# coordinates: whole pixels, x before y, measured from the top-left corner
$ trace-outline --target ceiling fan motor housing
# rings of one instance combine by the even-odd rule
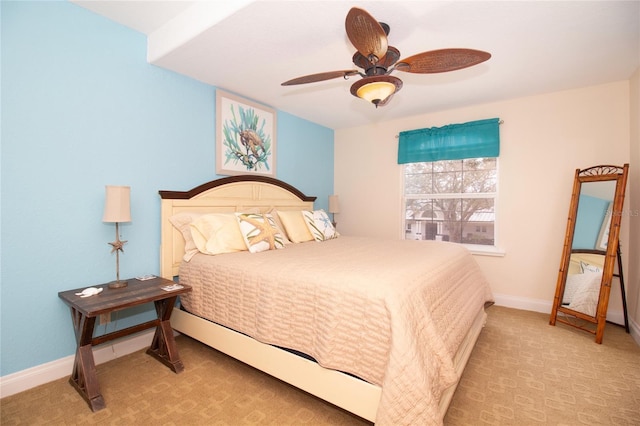
[[[388,46],[387,52],[383,57],[373,61],[363,55],[359,52],[356,52],[353,56],[352,60],[355,65],[365,70],[365,75],[383,75],[387,73],[388,68],[397,62],[400,56],[400,53],[398,49],[392,46]]]

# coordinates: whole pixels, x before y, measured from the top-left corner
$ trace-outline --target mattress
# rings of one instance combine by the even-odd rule
[[[372,239],[342,236],[333,240],[286,245],[284,249],[253,253],[247,251],[213,256],[199,254],[180,266],[180,280],[194,289],[180,300],[187,311],[250,336],[256,340],[301,352],[312,357],[323,367],[350,373],[382,388],[376,424],[441,424],[438,405],[444,391],[459,380],[453,360],[473,321],[486,302],[493,300],[489,285],[472,255],[463,246],[445,242]]]

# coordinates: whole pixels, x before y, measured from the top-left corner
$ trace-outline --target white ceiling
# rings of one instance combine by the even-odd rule
[[[148,35],[148,62],[334,129],[370,124],[411,115],[628,79],[640,65],[640,1],[370,1],[366,2],[238,0],[224,1],[171,1],[73,0],[76,4]],[[389,44],[399,49],[403,58],[423,51],[454,47],[484,50],[493,54],[490,60],[474,67],[442,74],[414,74],[395,72],[395,76],[403,80],[404,86],[385,107],[378,108],[349,94],[350,87],[360,76],[286,87],[280,83],[295,77],[327,71],[354,69],[351,58],[355,50],[346,36],[344,24],[347,11],[354,6],[363,8],[377,19],[390,25]]]

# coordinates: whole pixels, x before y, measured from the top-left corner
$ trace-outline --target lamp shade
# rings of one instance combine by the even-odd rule
[[[130,186],[108,186],[106,188],[105,205],[103,218],[103,222],[131,222],[130,203]]]
[[[339,200],[338,195],[330,195],[329,198],[329,213],[339,213]]]
[[[386,82],[373,82],[360,87],[357,91],[357,96],[371,102],[378,100],[382,101],[395,92],[395,87],[392,83]]]
[[[402,87],[402,81],[396,77],[385,75],[376,76],[378,75],[363,78],[352,85],[350,90],[353,95],[373,103],[377,106],[379,103],[383,103],[388,97],[399,91]]]

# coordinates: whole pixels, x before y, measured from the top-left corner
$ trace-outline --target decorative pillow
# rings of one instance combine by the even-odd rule
[[[283,225],[287,235],[291,242],[296,243],[305,242],[314,240],[314,237],[310,233],[302,214],[302,211],[298,210],[288,210],[282,211],[278,210],[278,215]]]
[[[180,231],[184,239],[185,243],[183,260],[189,262],[194,255],[198,253],[198,249],[193,239],[190,224],[201,216],[203,214],[186,212],[177,214],[169,218],[170,223],[178,230]]]
[[[580,261],[580,267],[582,272],[602,272],[602,270],[599,266],[590,264],[583,261]]]
[[[282,234],[278,232],[274,219],[270,214],[240,213],[236,213],[237,221],[245,243],[251,253],[255,253],[275,249],[280,249],[284,248],[284,238]]]
[[[568,306],[569,309],[581,312],[591,316],[595,316],[598,302],[602,277],[602,272],[586,272],[582,274],[569,275],[567,278],[567,285],[569,284],[570,276],[572,281],[578,281],[571,285],[575,287],[573,295]],[[566,287],[565,289],[565,296],[566,294]]]
[[[584,278],[584,274],[579,273],[577,274],[568,274],[566,279],[565,286],[562,303],[564,305],[569,305],[572,301],[577,290],[580,286],[581,282]]]
[[[271,208],[267,213],[271,215],[275,223],[276,227],[278,231],[283,237],[284,244],[291,244],[291,242],[287,237],[284,226],[283,225],[279,217],[278,212],[275,208]]]
[[[309,231],[316,241],[324,241],[330,239],[337,238],[338,235],[327,214],[324,210],[316,210],[314,211],[303,211],[302,214]]]
[[[196,246],[199,251],[205,254],[213,255],[248,250],[241,232],[234,213],[214,213],[203,215],[190,224],[191,233]]]

